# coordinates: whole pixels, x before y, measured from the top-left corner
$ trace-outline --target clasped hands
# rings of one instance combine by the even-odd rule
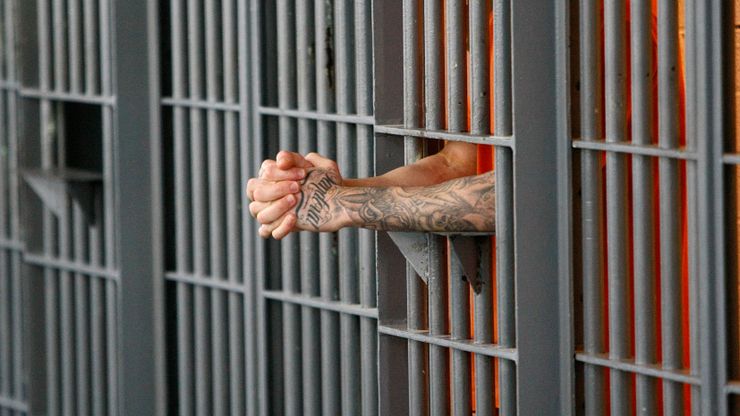
[[[246,192],[250,201],[249,210],[251,214],[260,224],[259,235],[264,238],[272,237],[279,240],[294,231],[301,230],[333,232],[349,224],[349,219],[335,198],[342,187],[343,181],[336,162],[323,157],[316,153],[309,153],[305,157],[297,153],[282,151],[277,154],[275,160],[265,160],[262,164],[257,178],[251,178],[248,182]]]

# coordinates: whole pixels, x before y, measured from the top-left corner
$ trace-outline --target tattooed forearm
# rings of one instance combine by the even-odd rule
[[[321,169],[309,171],[302,185],[301,198],[296,210],[298,229],[317,231],[334,231],[346,226],[350,226],[391,231],[426,231],[435,232],[494,231],[494,212],[495,198],[493,186],[493,173],[455,179],[434,186],[418,187],[348,187],[338,186],[340,179],[334,172]]]
[[[480,231],[494,231],[494,211],[495,199],[493,185],[493,173],[455,179],[435,186],[406,188],[398,187],[376,188],[340,188],[336,198],[338,203],[347,213],[353,225],[366,228],[394,231],[422,231],[445,232]]]

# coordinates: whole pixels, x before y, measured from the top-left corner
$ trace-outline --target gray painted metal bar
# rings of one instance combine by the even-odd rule
[[[118,62],[126,62],[142,70],[135,72],[120,66],[115,69],[115,77],[104,75],[104,85],[114,79],[118,104],[115,114],[115,126],[128,126],[118,129],[113,143],[113,119],[104,122],[105,133],[103,151],[107,152],[104,184],[117,196],[105,210],[119,228],[107,228],[108,267],[119,259],[112,254],[115,249],[120,257],[120,294],[110,281],[107,287],[108,344],[116,345],[109,355],[109,414],[140,414],[161,415],[165,413],[165,384],[163,276],[163,255],[159,248],[163,238],[162,216],[156,207],[162,207],[161,196],[163,192],[159,180],[161,154],[159,104],[158,51],[156,39],[158,31],[158,7],[153,2],[135,0],[115,4],[113,12],[116,17],[115,52]],[[113,367],[117,365],[122,362],[119,388],[118,373]],[[117,312],[118,296],[120,301],[121,320]],[[105,86],[104,93],[113,92]],[[120,342],[120,358],[118,354],[118,342]],[[120,329],[120,340],[116,334]],[[122,398],[118,405],[118,394]]]
[[[701,331],[699,320],[700,298],[698,260],[698,191],[697,187],[698,169],[698,162],[687,163],[687,183],[688,255],[689,325],[690,352],[691,374],[697,376],[701,368],[699,347],[700,343]],[[696,152],[697,148],[696,81],[696,24],[696,18],[693,1],[684,2],[685,35],[684,40],[684,70],[686,98],[685,118],[686,143],[687,149]],[[694,385],[691,389],[691,414],[701,414],[702,400],[700,387]]]
[[[554,247],[556,239],[541,238],[545,235],[557,235],[557,185],[557,142],[552,138],[558,127],[558,114],[552,110],[557,106],[557,84],[565,77],[558,73],[556,26],[556,12],[558,5],[554,2],[526,1],[511,1],[513,74],[517,74],[512,89],[512,111],[515,116],[513,136],[524,139],[518,141],[513,163],[514,205],[516,212],[514,219],[514,269],[516,277],[515,305],[516,309],[517,373],[517,415],[554,414],[560,413],[562,398],[558,395],[561,371],[560,353],[557,342],[547,343],[542,339],[557,339],[560,332],[558,262],[558,248]]]
[[[281,108],[295,108],[297,104],[296,53],[295,24],[295,3],[291,0],[279,0],[276,7],[277,19],[277,37],[278,103]],[[301,342],[300,327],[300,308],[290,303],[283,303],[282,308],[283,334],[283,359],[284,411],[286,415],[299,415],[302,410],[302,385],[300,347]],[[300,257],[298,235],[292,234],[281,241],[281,260],[282,290],[291,293],[299,292]],[[293,151],[297,150],[297,125],[295,119],[284,117],[279,117],[279,149]]]
[[[656,363],[655,292],[655,256],[653,183],[653,162],[648,156],[632,156],[633,233],[634,291],[635,313],[635,361],[641,365],[650,365]],[[653,71],[652,12],[652,4],[648,1],[637,1],[631,4],[631,33],[632,143],[640,145],[648,145],[652,144],[653,128],[653,83],[651,77],[643,76]],[[655,380],[646,376],[638,375],[636,379],[636,401],[637,415],[655,415],[657,401]]]
[[[308,306],[301,308],[302,358],[302,415],[321,415],[321,387],[320,310]],[[315,57],[312,52],[313,36],[315,32],[314,21],[314,1],[298,1],[296,5],[296,41],[297,99],[298,109],[304,111],[316,110],[316,70]],[[300,233],[301,294],[314,297],[319,297],[319,236],[315,233]],[[303,155],[316,150],[316,122],[308,119],[298,119],[298,151]]]
[[[512,152],[508,149],[496,149],[496,267],[496,282],[498,301],[498,343],[503,347],[508,348],[516,346],[515,308],[514,303],[515,272],[514,274],[513,180],[512,176],[513,164]],[[513,128],[512,100],[511,27],[511,2],[507,0],[495,0],[494,5],[494,36],[494,98],[495,134],[501,136],[511,135]],[[516,389],[515,381],[516,369],[512,362],[499,361],[500,410],[503,414],[515,415]]]
[[[628,311],[629,303],[627,243],[626,189],[626,160],[623,154],[606,153],[607,230],[609,337],[609,346],[610,358],[615,359],[627,358],[630,353],[630,327]],[[604,4],[605,52],[606,141],[611,142],[621,142],[627,139],[626,98],[626,87],[627,71],[626,62],[625,3],[621,0]],[[610,396],[611,414],[615,416],[628,414],[630,406],[630,379],[627,373],[619,371],[610,371]]]
[[[334,74],[330,69],[334,58],[332,54],[333,46],[332,34],[335,29],[333,1],[314,1],[315,38],[316,52],[316,112],[320,114],[329,114],[335,111],[335,97],[332,91],[334,80]],[[337,358],[340,354],[338,338],[339,334],[339,316],[333,312],[321,310],[321,338],[322,414],[337,414],[341,412],[341,377]],[[319,238],[320,268],[320,296],[326,301],[336,300],[338,293],[338,268],[336,235],[322,234]],[[317,142],[318,152],[327,158],[336,159],[336,145],[334,141],[336,134],[335,124],[321,120],[317,124]]]
[[[446,47],[447,55],[446,59],[447,89],[447,125],[449,130],[457,132],[467,130],[466,59],[465,34],[462,29],[464,25],[464,9],[462,0],[446,1],[445,19]],[[471,338],[470,329],[470,295],[468,285],[463,278],[462,269],[459,257],[450,254],[450,309],[451,333],[452,339],[467,340]],[[470,354],[464,351],[452,350],[452,387],[451,391],[452,409],[452,414],[459,415],[468,415],[472,413],[471,392],[471,365]],[[448,237],[448,247],[451,247],[451,241]]]
[[[356,111],[358,115],[373,117],[373,48],[372,3],[368,0],[359,0],[354,3],[355,53],[355,79]],[[361,392],[362,401],[361,412],[364,416],[378,414],[378,349],[377,318],[361,318],[360,322]],[[362,229],[358,231],[359,302],[362,306],[373,309],[377,307],[376,261],[376,233],[370,230]],[[375,174],[374,164],[375,152],[373,127],[357,124],[357,177],[369,177]]]
[[[227,280],[226,271],[226,262],[225,197],[225,166],[224,137],[225,128],[223,115],[213,109],[206,112],[207,122],[206,135],[208,162],[208,222],[210,274],[212,280]],[[225,414],[228,404],[226,369],[226,335],[224,306],[227,301],[223,292],[215,290],[210,290],[210,360],[212,405],[210,412],[217,415]],[[206,0],[204,4],[205,58],[208,63],[205,67],[206,89],[205,98],[210,101],[223,100],[223,58],[220,49],[222,40],[219,33],[224,21],[219,13],[219,5],[213,0]]]
[[[405,63],[403,73],[404,96],[403,103],[403,114],[404,128],[417,128],[422,126],[422,55],[421,40],[418,27],[422,24],[420,13],[421,3],[416,0],[405,0],[402,5],[403,23],[403,59]],[[418,341],[409,340],[407,344],[408,366],[408,409],[411,415],[427,415],[429,410],[428,392],[424,375],[427,374],[426,365],[426,346]],[[425,329],[425,323],[423,312],[425,299],[423,294],[424,288],[421,280],[409,262],[406,262],[405,278],[406,284],[406,323],[409,331]],[[404,140],[404,162],[408,164],[413,163],[422,157],[422,144],[420,139],[407,136]]]
[[[514,141],[512,136],[502,137],[490,135],[481,135],[469,133],[459,133],[448,131],[435,131],[426,129],[391,125],[375,125],[375,132],[380,133],[398,136],[421,138],[451,141],[458,141],[502,147],[514,148]]]
[[[353,0],[334,0],[335,40],[335,73],[336,79],[335,88],[337,113],[350,114],[356,112],[354,37],[354,19]],[[361,387],[356,381],[360,374],[360,333],[359,320],[354,317],[342,314],[340,318],[340,356],[342,399],[342,414],[359,414],[361,410]],[[338,231],[338,243],[340,300],[347,303],[359,303],[358,258],[358,230],[351,228],[345,228]],[[338,123],[336,140],[337,148],[337,161],[346,177],[357,177],[356,157],[357,153],[356,131],[355,127],[345,123]]]
[[[615,143],[599,141],[585,140],[574,140],[572,144],[574,148],[581,149],[620,153],[635,155],[668,158],[682,160],[696,160],[698,155],[694,152],[689,150],[673,149],[667,149],[661,148],[656,145],[649,145],[630,143]],[[650,138],[646,137],[638,140],[650,140]]]
[[[405,128],[420,128],[422,124],[423,87],[421,74],[423,61],[420,32],[419,28],[422,23],[420,12],[422,3],[417,0],[404,0],[402,5],[403,23],[403,87],[404,91],[403,102],[403,120]],[[427,347],[419,341],[409,340],[407,344],[408,378],[408,410],[411,415],[418,416],[428,414],[429,404],[426,384],[427,364],[426,355]],[[406,290],[406,324],[409,331],[424,330],[426,326],[423,312],[425,305],[424,289],[422,280],[417,274],[410,263],[406,262],[405,272]],[[404,164],[412,164],[422,157],[422,142],[419,138],[404,137]]]
[[[241,284],[243,262],[247,257],[242,257],[242,240],[238,233],[241,227],[240,211],[243,185],[241,179],[239,143],[239,116],[232,112],[224,112],[224,136],[226,212],[226,280],[233,284]],[[237,293],[227,293],[226,298],[226,310],[228,325],[228,344],[226,348],[227,371],[226,375],[228,384],[225,388],[228,402],[228,408],[223,414],[242,415],[246,413],[245,400],[254,400],[245,383],[245,371],[255,371],[251,362],[245,367],[251,356],[251,351],[245,351],[245,299]],[[243,2],[232,0],[226,0],[221,3],[221,44],[223,76],[223,101],[228,103],[245,101],[239,95],[240,72],[238,50],[242,38],[240,34],[244,24],[240,6]],[[249,297],[248,303],[253,304],[253,298]],[[249,399],[244,397],[250,395]]]
[[[581,173],[582,217],[581,221],[582,237],[581,245],[583,306],[584,325],[583,332],[584,350],[591,355],[605,352],[604,338],[603,293],[604,264],[602,243],[604,226],[602,218],[603,209],[602,184],[603,178],[599,153],[589,149],[580,152]],[[599,63],[601,16],[595,3],[587,0],[581,0],[580,5],[580,42],[581,54],[580,58],[581,92],[581,137],[590,144],[603,138],[602,114],[603,78]],[[584,367],[584,392],[585,410],[587,414],[601,415],[605,413],[606,404],[603,369],[599,366],[587,364]]]
[[[680,235],[681,217],[681,207],[679,199],[679,174],[677,161],[662,158],[659,162],[660,190],[660,241],[662,358],[663,366],[667,369],[677,369],[682,367],[681,281],[681,239]],[[658,2],[658,99],[659,145],[664,148],[674,148],[678,146],[680,133],[679,126],[678,68],[678,15],[676,2],[663,0]],[[679,414],[683,408],[683,387],[679,384],[668,381],[663,381],[663,405],[665,414]]]
[[[470,128],[472,134],[486,135],[490,133],[490,65],[489,46],[492,41],[489,35],[489,16],[491,12],[491,3],[486,1],[472,1],[470,5],[469,15],[470,59],[470,95],[471,115]],[[490,259],[486,253],[490,251],[490,245],[487,250],[482,250],[482,261],[488,262],[488,267],[481,267],[482,290],[474,295],[474,338],[477,343],[493,343],[493,298]],[[508,237],[512,218],[505,218],[509,210],[507,206],[511,201],[511,190],[509,186],[511,178],[511,157],[503,157],[503,167],[498,164],[505,149],[496,149],[496,211],[497,255],[499,245],[512,244]],[[475,355],[475,370],[476,414],[485,415],[495,415],[496,407],[493,374],[493,360],[486,356]],[[503,55],[496,57],[495,65],[499,70],[504,64],[501,59],[508,60],[505,50],[496,42],[495,53]],[[514,388],[513,384],[507,382],[506,386],[499,384],[501,398],[509,399]],[[512,269],[504,276],[505,271],[497,266],[497,275],[503,277],[495,283],[497,284],[514,277]],[[511,246],[502,248],[505,257],[504,264],[508,269],[510,262]],[[506,314],[507,325],[510,321],[512,309],[503,310],[503,305],[498,314]],[[506,411],[516,411],[512,407],[513,403],[507,401]],[[501,96],[497,95],[496,105],[503,101]],[[508,365],[501,361],[499,370]],[[513,335],[508,331],[506,335],[502,332],[502,336]],[[495,25],[494,30],[504,29]],[[505,341],[513,342],[512,336]],[[508,300],[508,292],[503,294]],[[495,19],[504,18],[495,15]],[[497,87],[500,80],[496,79]]]
[[[694,72],[688,74],[690,90],[694,91],[696,118],[691,120],[696,126],[689,126],[688,131],[695,132],[698,155],[697,195],[698,205],[698,254],[699,290],[699,323],[701,330],[699,349],[702,387],[701,404],[701,413],[723,416],[728,414],[727,398],[722,389],[727,380],[727,350],[725,303],[725,273],[723,235],[724,220],[723,171],[721,160],[725,128],[721,115],[725,109],[723,104],[724,70],[722,63],[723,41],[726,28],[723,24],[723,2],[686,1],[687,7],[694,16],[692,31],[687,33],[687,39],[696,41],[694,61],[691,68]]]
[[[443,24],[443,2],[439,0],[425,0],[423,9],[424,49],[424,93],[425,129],[440,130],[444,127],[444,92],[440,87],[444,85]],[[430,253],[430,258],[435,259],[435,264],[430,264],[430,273],[427,284],[428,298],[428,321],[430,333],[437,335],[448,333],[447,324],[447,292],[444,239],[437,237],[429,237],[427,249]],[[450,384],[449,363],[449,351],[439,346],[433,345],[429,347],[429,409],[431,415],[449,414],[450,409],[449,388]]]
[[[654,383],[658,379],[662,379],[697,386],[701,384],[699,377],[691,374],[686,370],[670,370],[666,369],[660,364],[639,364],[633,359],[629,359],[615,360],[608,357],[608,354],[604,353],[596,355],[579,352],[577,352],[575,356],[576,361],[587,363],[613,369],[646,376],[651,378]]]
[[[186,136],[186,114],[184,108],[173,108],[173,127],[175,210],[176,269],[178,273],[186,273],[191,270],[191,250],[190,203],[190,193],[188,167],[189,149]],[[178,408],[181,416],[193,414],[192,342],[190,309],[192,302],[192,291],[186,284],[178,283],[176,291],[178,317],[177,328],[178,350]],[[185,78],[186,65],[185,58],[185,6],[182,0],[170,0],[171,37],[172,91],[174,98],[184,97],[187,84]]]
[[[190,109],[189,139],[191,164],[190,169],[192,196],[191,202],[192,206],[193,246],[193,269],[197,275],[208,275],[208,260],[209,246],[207,224],[208,219],[206,193],[206,149],[205,145],[203,112],[197,109]],[[210,414],[212,405],[210,393],[212,378],[209,365],[210,347],[208,340],[210,333],[208,322],[208,299],[209,291],[201,287],[195,287],[193,308],[194,322],[193,329],[194,343],[193,348],[194,354],[195,414],[201,416]],[[189,95],[191,99],[201,100],[205,95],[204,80],[204,47],[203,43],[204,31],[202,2],[197,0],[188,0],[187,13]]]

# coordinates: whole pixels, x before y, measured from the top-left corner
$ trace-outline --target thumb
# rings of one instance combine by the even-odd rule
[[[293,152],[285,151],[280,151],[276,157],[276,162],[278,167],[282,170],[286,170],[290,169],[294,167],[303,168],[310,168],[315,166],[301,155],[297,153]]]
[[[339,173],[339,169],[337,163],[330,159],[326,158],[322,156],[317,153],[310,153],[306,156],[306,160],[313,164],[315,167],[334,171]]]

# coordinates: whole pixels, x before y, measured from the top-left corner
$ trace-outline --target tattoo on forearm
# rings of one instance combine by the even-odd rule
[[[305,220],[311,225],[317,229],[323,224],[327,222],[330,218],[327,214],[331,211],[327,200],[327,194],[338,185],[330,176],[325,176],[317,182],[312,182],[308,183],[311,175],[318,171],[311,171],[304,180],[303,183],[306,188],[301,191],[301,202],[297,206],[297,210],[301,208],[303,199],[305,198],[306,191],[312,191],[308,201],[306,201],[307,209],[305,216]]]
[[[494,231],[495,225],[494,214],[495,196],[493,184],[493,172],[486,174],[456,179],[435,186],[406,188],[373,188],[369,187],[353,188],[341,188],[336,197],[336,202],[346,210],[356,225],[367,228],[394,231],[422,231],[445,232],[480,231]]]

